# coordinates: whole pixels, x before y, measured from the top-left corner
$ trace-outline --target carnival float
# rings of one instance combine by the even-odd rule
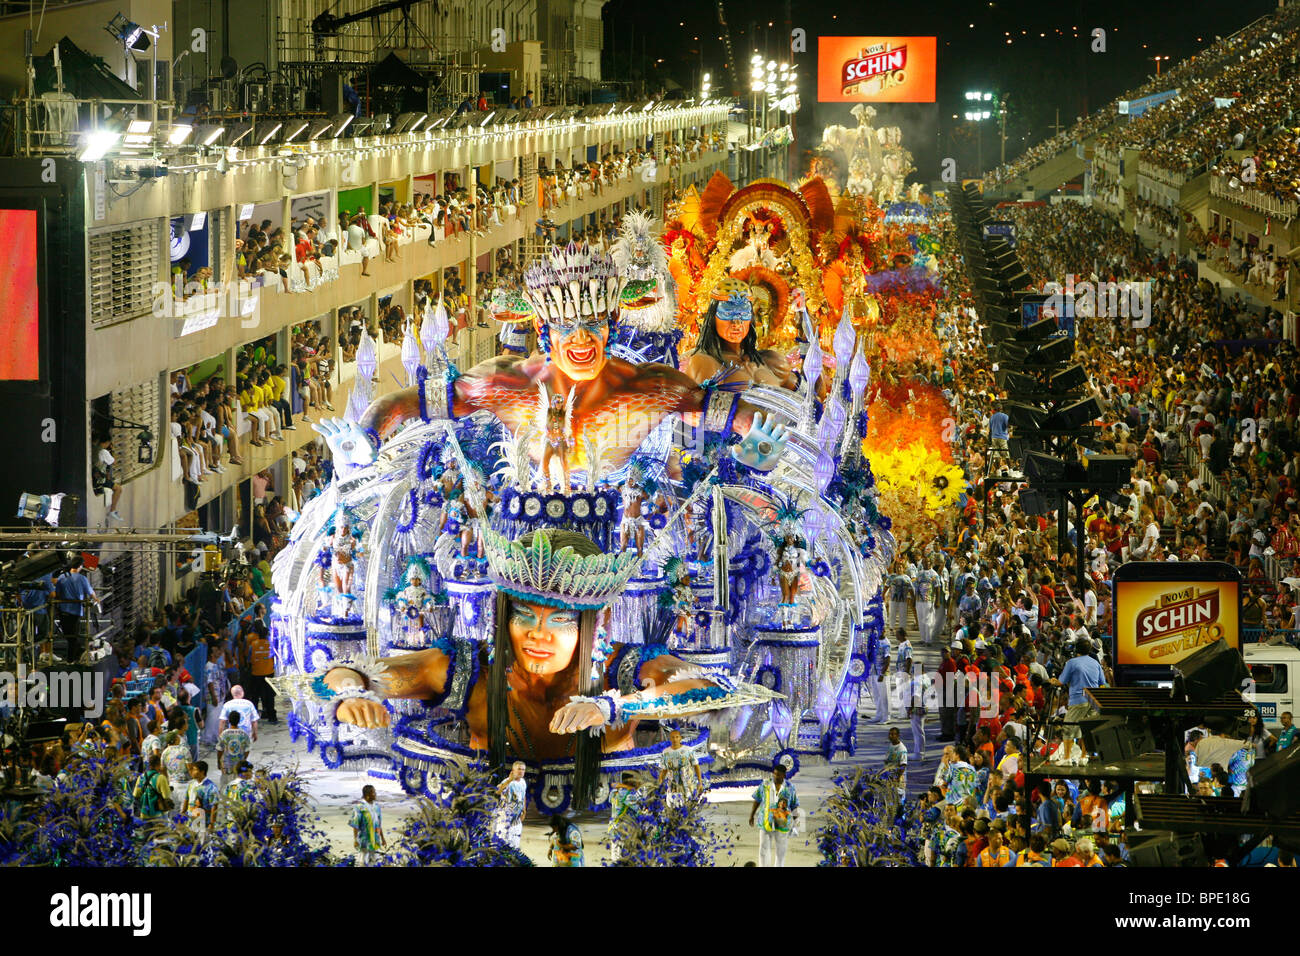
[[[449,767],[524,760],[533,804],[545,813],[605,806],[621,772],[655,767],[669,724],[685,727],[713,786],[752,786],[777,760],[796,774],[801,762],[854,753],[859,702],[883,625],[880,592],[900,533],[913,538],[956,503],[960,482],[941,434],[944,404],[936,323],[945,321],[926,204],[914,201],[885,206],[813,174],[794,186],[763,179],[738,189],[719,173],[700,192],[688,191],[661,224],[640,213],[629,215],[611,255],[575,245],[554,248],[525,271],[522,287],[494,292],[491,308],[503,327],[504,354],[465,371],[447,361],[447,312],[432,302],[402,348],[411,387],[371,401],[374,343],[359,347],[357,385],[344,417],[318,425],[333,451],[337,477],[304,510],[274,568],[279,599],[272,616],[278,689],[291,700],[290,732],[328,765],[395,777],[409,794],[436,794]]]

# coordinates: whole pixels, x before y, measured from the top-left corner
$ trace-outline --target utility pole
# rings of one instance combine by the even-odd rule
[[[1005,166],[1006,127],[1007,109],[1005,96],[999,98],[1000,130],[1001,147],[1000,154],[1000,165]]]
[[[797,159],[797,125],[794,114],[790,113],[788,117],[791,130],[791,142],[786,148],[786,178],[789,179],[789,169]],[[792,29],[791,0],[785,0],[784,4],[785,22],[785,35],[787,39],[787,43],[791,43]],[[788,51],[792,71],[796,70],[797,65],[794,56],[793,48]]]
[[[1059,121],[1059,107],[1055,109],[1056,121],[1053,127],[1054,129],[1054,134],[1059,136],[1062,127]]]

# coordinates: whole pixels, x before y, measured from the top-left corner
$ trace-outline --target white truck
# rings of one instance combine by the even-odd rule
[[[1300,650],[1288,644],[1269,644],[1254,643],[1244,645],[1244,659],[1254,681],[1253,700],[1260,711],[1269,730],[1276,731],[1280,725],[1280,717],[1283,712],[1296,713],[1296,685],[1300,678]]]

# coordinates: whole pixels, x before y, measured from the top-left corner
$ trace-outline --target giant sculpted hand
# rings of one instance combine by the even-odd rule
[[[785,448],[787,441],[785,424],[778,422],[775,415],[769,415],[766,419],[762,413],[758,413],[754,417],[751,427],[733,453],[735,458],[742,463],[758,470],[769,470],[774,467]]]
[[[333,418],[312,424],[313,429],[324,437],[332,452],[334,461],[338,464],[353,467],[363,467],[372,463],[377,456],[377,451],[370,438],[358,424],[339,418]]]

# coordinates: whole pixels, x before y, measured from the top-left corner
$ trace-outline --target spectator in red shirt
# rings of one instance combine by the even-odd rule
[[[1064,839],[1057,839],[1050,846],[1053,862],[1053,867],[1078,867],[1083,866],[1082,861],[1074,854],[1068,841]]]
[[[1041,580],[1038,590],[1039,620],[1041,626],[1043,622],[1048,621],[1057,610],[1055,601],[1056,593],[1051,584],[1051,577],[1044,576]]]

